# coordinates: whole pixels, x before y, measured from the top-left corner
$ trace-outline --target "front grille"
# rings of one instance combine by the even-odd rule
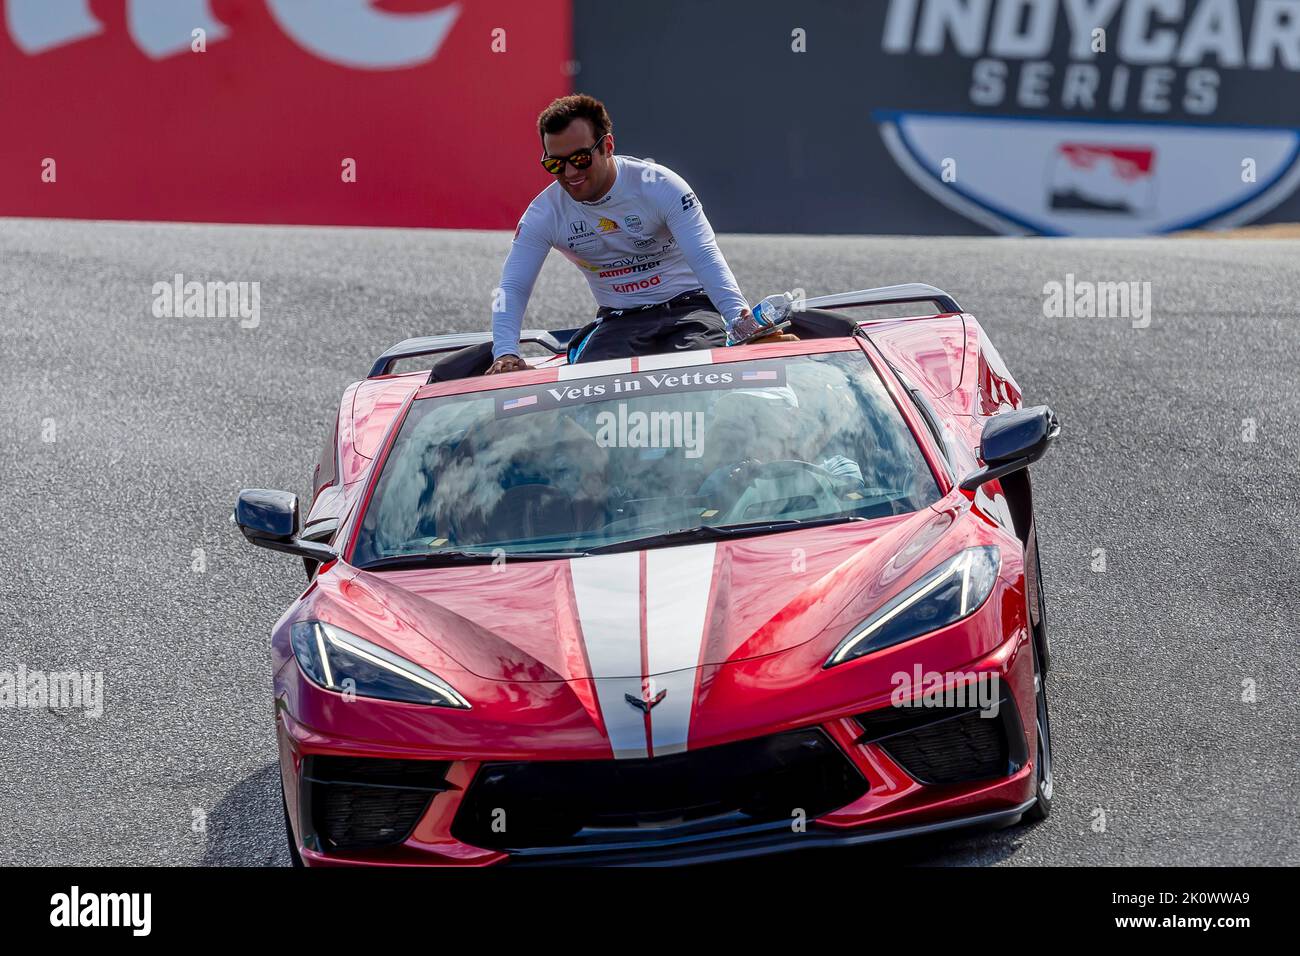
[[[623,760],[501,762],[484,764],[469,788],[451,829],[455,838],[488,849],[518,849],[660,840],[686,832],[700,833],[793,818],[798,809],[809,820],[852,802],[868,790],[867,782],[849,760],[820,729],[811,728],[666,756]]]
[[[315,755],[304,758],[303,779],[303,817],[310,822],[313,848],[322,851],[372,848],[401,842],[409,835],[435,794],[448,788],[444,777],[450,763],[437,761],[360,758]]]
[[[920,783],[933,785],[967,782],[1008,776],[1018,771],[1027,759],[1025,741],[1014,703],[1007,697],[999,702],[997,717],[984,717],[979,707],[945,707],[889,708],[860,715],[856,719],[864,732],[859,742],[877,744],[903,769]]]

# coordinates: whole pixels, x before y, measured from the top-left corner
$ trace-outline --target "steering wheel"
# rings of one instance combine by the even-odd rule
[[[758,503],[803,495],[815,498],[817,510],[823,513],[837,513],[842,509],[834,477],[821,466],[810,462],[794,459],[763,462],[751,458],[725,464],[715,469],[702,483],[697,494],[723,500],[727,512],[720,523],[731,523],[751,517],[743,513]],[[762,498],[753,494],[759,481],[777,482],[781,493],[774,497]]]

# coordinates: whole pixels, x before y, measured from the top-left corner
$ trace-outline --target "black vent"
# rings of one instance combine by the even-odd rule
[[[657,841],[687,832],[701,833],[791,818],[797,808],[810,820],[852,802],[868,790],[867,782],[842,751],[819,729],[812,728],[660,757],[620,760],[487,763],[478,772],[453,823],[452,834],[466,843],[494,850]]]
[[[410,834],[435,794],[447,789],[445,777],[449,762],[322,756],[307,756],[304,761],[303,778],[304,818],[310,820],[318,850],[322,851],[372,848],[401,842]]]
[[[997,716],[985,717],[979,707],[945,707],[889,708],[860,715],[856,718],[864,732],[859,742],[877,744],[910,775],[923,784],[952,784],[1004,777],[1016,772],[1025,764],[1027,751],[1015,705],[1008,697],[1000,701]]]

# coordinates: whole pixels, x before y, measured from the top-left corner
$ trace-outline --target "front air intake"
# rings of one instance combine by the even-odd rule
[[[480,768],[452,825],[453,836],[474,846],[510,850],[655,842],[685,833],[702,834],[790,819],[800,812],[808,821],[852,802],[868,790],[867,782],[851,761],[820,728],[808,728],[696,750],[648,758],[615,760],[490,762]]]
[[[963,783],[1009,776],[1023,767],[1027,759],[1027,748],[1015,705],[1011,698],[1002,698],[995,716],[985,716],[979,707],[949,707],[887,708],[859,715],[855,718],[864,731],[858,742],[878,745],[904,770],[920,783],[932,785]]]
[[[436,794],[449,788],[445,778],[449,763],[444,761],[398,760],[315,755],[304,757],[302,783],[303,819],[309,822],[316,849],[321,851],[366,849],[399,843],[407,838]]]

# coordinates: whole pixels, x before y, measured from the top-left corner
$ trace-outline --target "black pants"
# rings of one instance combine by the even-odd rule
[[[569,347],[569,363],[576,363],[659,353],[722,347],[726,345],[726,326],[717,309],[702,290],[695,290],[659,304],[618,310],[606,307],[598,308],[596,321],[579,330],[574,336]]]

